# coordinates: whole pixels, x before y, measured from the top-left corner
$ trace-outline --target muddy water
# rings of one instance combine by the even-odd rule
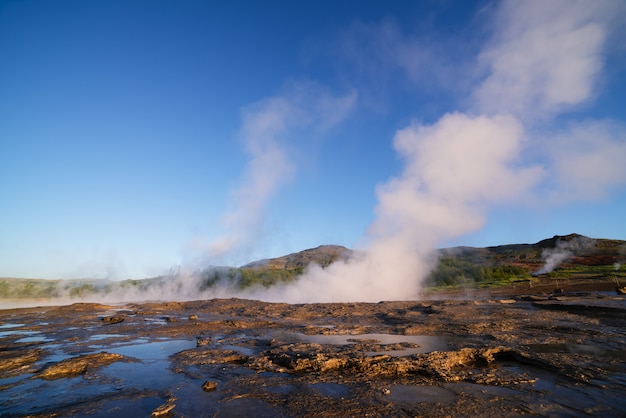
[[[484,296],[479,300],[440,297],[437,301],[287,305],[235,299],[172,303],[130,304],[116,307],[93,304],[0,310],[0,416],[130,416],[227,417],[358,416],[626,416],[626,301],[623,296],[590,292],[585,294]]]

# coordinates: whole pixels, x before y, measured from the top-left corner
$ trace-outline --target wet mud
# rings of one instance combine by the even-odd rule
[[[384,417],[423,416],[626,416],[626,296],[604,291],[508,294],[444,295],[436,300],[370,303],[304,304],[280,304],[238,299],[222,299],[188,302],[126,304],[118,306],[92,304],[0,310],[0,416],[64,416],[280,417],[303,416],[330,417],[357,416]]]

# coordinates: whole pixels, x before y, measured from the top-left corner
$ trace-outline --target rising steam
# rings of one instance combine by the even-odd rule
[[[347,117],[355,105],[357,96],[354,91],[342,96],[334,96],[321,86],[314,83],[289,83],[282,95],[264,99],[245,108],[243,112],[243,124],[240,135],[249,159],[239,186],[231,192],[231,208],[222,218],[224,234],[208,243],[194,242],[193,247],[202,254],[198,257],[201,265],[214,264],[226,261],[232,262],[234,256],[245,252],[262,236],[265,211],[269,200],[287,183],[295,176],[296,168],[285,144],[287,139],[305,131],[326,131]]]
[[[583,251],[587,251],[591,249],[595,246],[595,240],[587,237],[580,236],[569,240],[558,239],[554,248],[545,248],[542,252],[542,256],[545,261],[544,266],[539,270],[532,274],[546,274],[551,272],[560,265],[570,259],[578,253]]]

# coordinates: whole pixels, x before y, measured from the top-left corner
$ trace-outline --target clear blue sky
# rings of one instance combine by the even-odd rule
[[[326,244],[361,245],[377,215],[381,187],[403,172],[407,158],[393,146],[402,129],[443,126],[442,118],[454,112],[471,117],[511,114],[523,132],[514,150],[508,149],[505,165],[534,170],[519,173],[521,186],[514,196],[495,198],[517,187],[498,170],[481,180],[484,188],[463,187],[468,175],[443,172],[465,191],[458,199],[480,212],[477,225],[445,233],[433,244],[481,246],[536,241],[556,234],[579,233],[594,237],[626,239],[626,59],[623,3],[607,1],[587,16],[583,2],[553,14],[508,2],[474,1],[223,1],[0,1],[0,276],[55,278],[140,278],[165,273],[172,265],[239,264]],[[540,38],[546,36],[544,16],[559,16],[565,28],[563,34],[549,35],[551,50]],[[463,150],[466,159],[480,158],[492,144]],[[439,187],[422,171],[419,184],[426,189]],[[521,23],[507,21],[523,7]],[[223,238],[230,243],[227,248],[214,244]]]

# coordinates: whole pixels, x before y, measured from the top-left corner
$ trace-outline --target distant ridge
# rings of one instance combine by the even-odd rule
[[[572,254],[571,263],[589,265],[611,264],[619,262],[626,262],[626,241],[620,240],[597,238],[592,238],[575,233],[565,235],[555,235],[532,244],[524,243],[482,247],[463,246],[446,248],[438,250],[441,256],[452,256],[459,257],[476,264],[493,263],[511,263],[521,267],[525,266],[528,271],[536,269],[544,262],[544,250],[567,246]],[[315,248],[308,249],[279,257],[255,261],[244,265],[239,268],[279,270],[302,270],[311,263],[316,263],[322,267],[326,267],[339,259],[347,259],[353,251],[343,246],[337,245],[321,245]]]
[[[314,263],[319,265],[325,267],[340,259],[347,259],[353,251],[343,246],[337,245],[322,245],[315,248],[308,249],[298,252],[275,258],[265,259],[249,263],[240,267],[243,268],[286,270],[300,270],[306,268],[309,264]]]
[[[591,238],[574,233],[566,235],[558,235],[530,244],[512,244],[484,247],[460,246],[438,250],[438,264],[423,282],[425,286],[443,287],[450,286],[459,286],[480,288],[546,280],[594,279],[617,285],[626,282],[626,240]],[[251,262],[240,267],[208,266],[190,276],[197,286],[197,294],[221,284],[232,289],[244,289],[251,286],[261,286],[267,288],[279,283],[287,283],[297,280],[310,264],[314,263],[324,268],[339,260],[348,259],[355,251],[339,245],[322,245],[279,257]],[[44,298],[48,300],[63,297],[80,300],[85,297],[95,297],[112,293],[126,295],[131,291],[136,293],[174,289],[183,285],[184,277],[177,272],[167,275],[136,280],[113,281],[104,279],[58,280],[28,279],[0,277],[0,301],[13,299]],[[0,302],[0,310],[5,302]]]

